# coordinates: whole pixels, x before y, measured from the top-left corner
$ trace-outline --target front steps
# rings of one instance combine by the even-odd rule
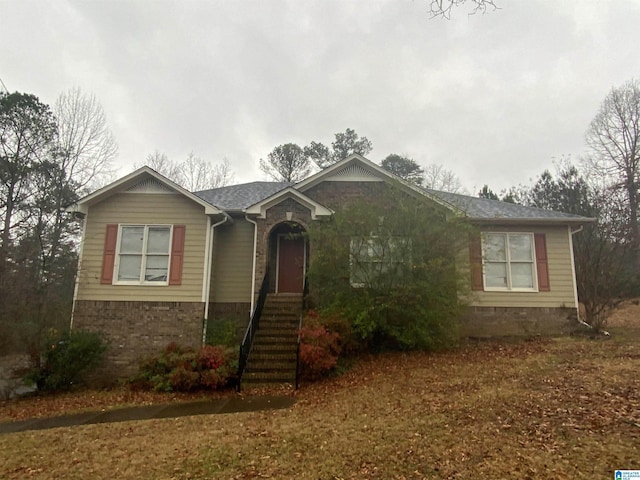
[[[243,387],[265,384],[284,383],[294,384],[296,375],[298,330],[302,305],[302,294],[268,294],[263,309],[258,330],[256,332],[253,343],[241,381]]]

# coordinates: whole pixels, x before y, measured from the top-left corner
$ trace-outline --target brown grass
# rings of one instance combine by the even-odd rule
[[[624,306],[610,325],[611,339],[565,338],[504,344],[492,343],[465,346],[456,351],[440,354],[389,354],[365,360],[341,377],[301,388],[296,394],[298,402],[289,410],[203,416],[85,426],[0,436],[0,478],[189,479],[299,478],[318,479],[374,478],[389,479],[511,479],[611,479],[615,469],[640,469],[640,307],[632,304]],[[21,407],[2,406],[0,413],[7,417],[6,408],[28,409],[23,403]],[[145,400],[162,401],[165,396]]]

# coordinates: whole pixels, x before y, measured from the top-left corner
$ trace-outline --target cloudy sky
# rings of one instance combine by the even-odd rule
[[[350,128],[372,140],[371,160],[378,162],[391,153],[407,154],[421,164],[440,164],[455,172],[469,191],[476,191],[485,183],[497,191],[521,183],[527,183],[562,156],[579,157],[584,151],[584,132],[609,90],[632,78],[640,78],[640,0],[495,0],[502,9],[482,15],[468,15],[469,7],[455,9],[450,20],[429,19],[429,0],[344,0],[144,1],[0,0],[0,76],[8,90],[32,93],[51,105],[60,93],[76,86],[100,99],[119,145],[118,172],[124,175],[156,149],[178,161],[191,152],[213,162],[228,158],[238,182],[266,179],[257,164],[278,144],[293,142],[303,146],[314,140],[330,145],[334,133]]]

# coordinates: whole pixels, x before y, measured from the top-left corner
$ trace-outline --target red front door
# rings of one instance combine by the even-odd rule
[[[305,269],[305,242],[303,238],[299,237],[291,237],[287,235],[278,236],[278,268],[277,293],[302,293]]]

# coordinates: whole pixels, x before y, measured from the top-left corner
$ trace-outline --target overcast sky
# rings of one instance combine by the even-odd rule
[[[75,86],[95,95],[103,106],[119,146],[119,174],[125,174],[156,149],[180,161],[190,152],[213,162],[228,157],[238,182],[266,179],[257,165],[276,145],[293,142],[303,146],[314,140],[330,145],[334,134],[352,128],[373,142],[370,159],[378,163],[390,153],[407,154],[421,164],[441,164],[456,173],[469,191],[475,192],[485,183],[496,191],[529,181],[562,156],[579,157],[584,151],[584,132],[610,88],[640,75],[640,0],[495,0],[502,9],[471,17],[467,6],[453,11],[451,20],[429,19],[427,0],[138,1],[0,0],[0,76],[9,91],[33,93],[52,106],[59,94]]]

